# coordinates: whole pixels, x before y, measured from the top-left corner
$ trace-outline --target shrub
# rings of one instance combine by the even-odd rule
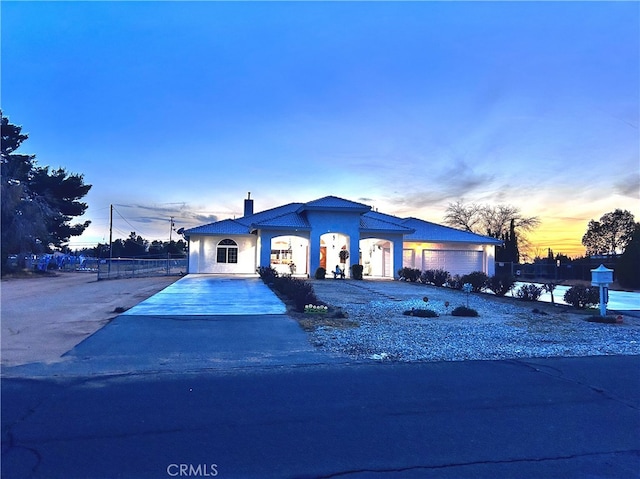
[[[422,273],[420,277],[420,281],[425,284],[431,284],[436,286],[441,287],[446,283],[450,276],[449,272],[441,269],[436,269],[434,270],[426,270]]]
[[[461,290],[464,283],[463,284],[462,278],[458,275],[457,274],[452,277],[448,278],[446,283],[448,287],[454,289]]]
[[[588,287],[580,285],[576,285],[567,290],[564,295],[564,301],[576,308],[583,309],[590,306],[596,306],[599,302],[599,291],[597,287]]]
[[[402,279],[407,281],[414,282],[418,281],[421,275],[421,270],[414,268],[402,267],[398,272],[398,276]]]
[[[326,269],[322,267],[319,267],[315,272],[315,276],[314,274],[315,279],[320,279],[318,280],[325,279],[326,273]]]
[[[300,312],[304,312],[304,307],[308,304],[317,304],[318,300],[314,292],[311,284],[301,279],[293,278],[289,275],[285,275],[274,278],[273,288],[284,296],[294,302],[295,309]]]
[[[403,315],[409,316],[424,317],[438,317],[438,315],[435,311],[428,309],[411,309],[413,310],[408,310],[403,312]]]
[[[455,308],[452,312],[452,316],[477,317],[478,316],[478,312],[474,309],[463,306],[460,306]]]
[[[468,283],[472,285],[472,292],[480,292],[486,287],[486,283],[488,279],[487,275],[483,272],[479,271],[477,271],[464,275],[460,278],[461,284]]]
[[[527,301],[537,301],[541,295],[544,289],[533,284],[524,284],[517,290],[516,295],[518,298]]]
[[[257,271],[261,279],[267,284],[273,283],[275,278],[278,277],[278,272],[274,269],[270,267],[260,266]]]
[[[516,281],[514,277],[510,275],[497,275],[490,277],[487,281],[487,288],[493,292],[497,296],[503,296],[511,290],[512,290],[514,286]]]
[[[352,279],[361,280],[363,279],[363,265],[357,264],[355,264],[351,266]]]

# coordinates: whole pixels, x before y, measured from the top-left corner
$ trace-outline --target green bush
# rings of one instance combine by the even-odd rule
[[[326,269],[322,267],[319,267],[315,272],[315,276],[314,274],[315,279],[320,279],[318,280],[325,279],[326,273]]]
[[[356,280],[362,280],[363,278],[363,265],[357,264],[355,264],[351,266],[351,268],[352,278]]]
[[[420,281],[425,284],[431,284],[440,287],[444,286],[447,282],[450,276],[449,272],[441,269],[430,270],[426,270],[422,273],[420,277]]]
[[[403,312],[403,315],[409,316],[424,317],[438,317],[438,315],[435,311],[428,309],[411,309],[413,310],[408,310]]]
[[[488,278],[484,272],[480,271],[476,271],[462,276],[460,280],[462,284],[469,283],[472,287],[472,292],[481,292],[486,286]]]
[[[528,301],[537,301],[541,295],[544,289],[533,284],[523,284],[516,292],[516,297],[523,300]]]
[[[402,267],[398,272],[398,276],[402,279],[412,282],[417,282],[421,275],[421,270],[414,268]]]
[[[455,308],[452,312],[452,316],[472,317],[476,317],[478,316],[478,312],[474,309],[463,306],[460,306]]]
[[[273,283],[275,278],[278,277],[278,272],[274,269],[270,267],[260,266],[257,271],[261,279],[267,284]]]
[[[464,283],[462,282],[462,278],[458,275],[457,274],[452,277],[451,276],[447,279],[446,283],[447,287],[454,289],[461,290]]]
[[[564,301],[576,308],[582,309],[599,304],[599,289],[596,287],[588,287],[580,285],[576,285],[567,290],[564,295]]]
[[[488,279],[486,284],[488,289],[492,291],[496,296],[503,296],[511,290],[512,290],[515,284],[516,280],[513,276],[509,275],[496,275],[489,278]]]
[[[314,292],[311,284],[304,280],[297,278],[293,278],[289,275],[285,275],[283,276],[279,276],[274,279],[273,288],[280,293],[294,302],[296,311],[303,312],[304,308],[307,304],[320,304]]]

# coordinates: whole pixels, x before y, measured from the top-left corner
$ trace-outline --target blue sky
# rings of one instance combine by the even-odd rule
[[[640,75],[640,3],[627,2],[15,2],[1,4],[2,39],[1,103],[4,114],[31,135],[21,151],[36,154],[38,163],[82,174],[93,187],[86,199],[93,225],[71,245],[90,245],[107,240],[109,203],[116,206],[114,237],[125,237],[134,229],[147,239],[168,239],[170,215],[180,228],[242,214],[242,199],[251,191],[258,210],[333,194],[369,204],[384,212],[441,222],[449,202],[510,203],[543,222],[531,239],[544,255],[547,247],[573,255],[584,252],[579,242],[590,220],[616,208],[628,209],[640,220],[639,95]]]

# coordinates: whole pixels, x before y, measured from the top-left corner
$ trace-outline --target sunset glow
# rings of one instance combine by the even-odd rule
[[[574,257],[584,255],[581,239],[589,221],[618,208],[629,210],[640,220],[639,122],[640,100],[640,3],[630,2],[2,2],[2,111],[30,135],[22,152],[36,154],[38,163],[82,174],[93,187],[86,199],[91,226],[71,247],[93,246],[108,239],[109,205],[115,204],[114,237],[127,237],[132,229],[147,239],[168,240],[172,215],[178,229],[242,215],[242,199],[251,190],[258,211],[279,205],[333,195],[368,204],[382,212],[442,223],[446,206],[453,201],[515,205],[526,215],[540,217],[541,225],[529,236],[533,252],[546,255],[548,249]]]

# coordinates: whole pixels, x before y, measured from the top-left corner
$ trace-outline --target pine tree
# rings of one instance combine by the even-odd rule
[[[29,136],[22,132],[22,127],[11,124],[0,110],[2,143],[1,147],[1,247],[2,265],[6,264],[7,257],[12,254],[19,254],[21,258],[28,253],[41,253],[63,245],[72,236],[79,235],[90,225],[89,221],[74,225],[69,223],[74,217],[83,215],[89,205],[77,201],[87,194],[92,185],[85,185],[82,175],[70,174],[61,168],[50,172],[48,167],[37,167],[35,155],[15,153]]]

